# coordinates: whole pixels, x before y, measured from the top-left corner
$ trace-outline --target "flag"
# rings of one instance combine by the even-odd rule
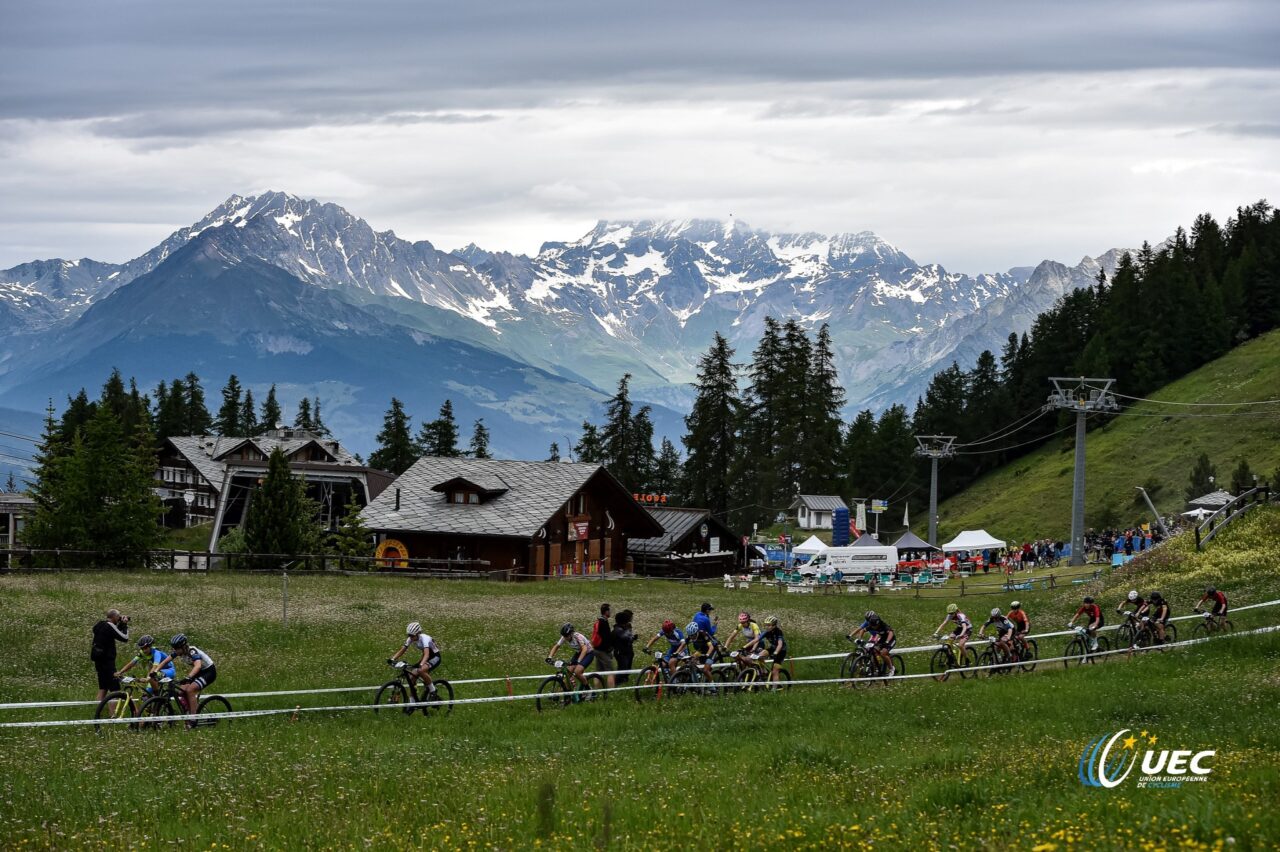
[[[904,504],[904,512],[903,523],[905,529],[906,527],[909,531],[910,524],[909,523],[909,504]]]
[[[857,502],[856,523],[855,530],[864,530],[867,528],[866,519],[866,508],[865,503]]]

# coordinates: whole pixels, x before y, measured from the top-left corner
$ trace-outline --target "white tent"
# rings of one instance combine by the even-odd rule
[[[967,551],[972,553],[981,551],[985,549],[996,549],[1005,547],[1006,542],[996,539],[984,530],[964,530],[949,542],[942,545],[941,549],[945,552]]]
[[[811,536],[801,544],[794,547],[793,553],[800,555],[815,555],[826,550],[828,546],[816,536]]]
[[[1202,508],[1198,508],[1182,513],[1182,516],[1186,517],[1190,517],[1200,521],[1209,516],[1215,513],[1213,510]]]

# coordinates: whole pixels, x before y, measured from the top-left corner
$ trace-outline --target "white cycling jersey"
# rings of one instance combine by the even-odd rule
[[[440,654],[439,649],[432,637],[424,632],[415,637],[407,637],[404,644],[404,648],[415,647],[422,651],[425,657],[429,657]]]
[[[186,651],[180,655],[193,665],[198,661],[202,663],[202,666],[206,669],[214,668],[215,664],[212,658],[200,649],[194,646],[188,646]]]

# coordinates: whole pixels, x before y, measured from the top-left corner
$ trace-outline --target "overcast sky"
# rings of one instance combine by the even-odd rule
[[[1280,2],[1254,2],[749,2],[384,2],[93,2],[6,3],[0,33],[0,269],[34,258],[87,256],[117,262],[136,256],[231,195],[276,189],[341,204],[378,227],[449,250],[468,243],[532,253],[543,240],[575,239],[600,218],[736,218],[759,228],[827,232],[873,230],[917,259],[965,272],[990,271],[1158,240],[1203,210],[1222,217],[1263,196],[1280,203]]]

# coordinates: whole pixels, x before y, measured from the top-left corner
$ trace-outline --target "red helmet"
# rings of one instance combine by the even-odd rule
[[[675,629],[675,625],[673,621],[669,620],[665,620],[662,624],[662,631],[667,633],[671,632]]]

